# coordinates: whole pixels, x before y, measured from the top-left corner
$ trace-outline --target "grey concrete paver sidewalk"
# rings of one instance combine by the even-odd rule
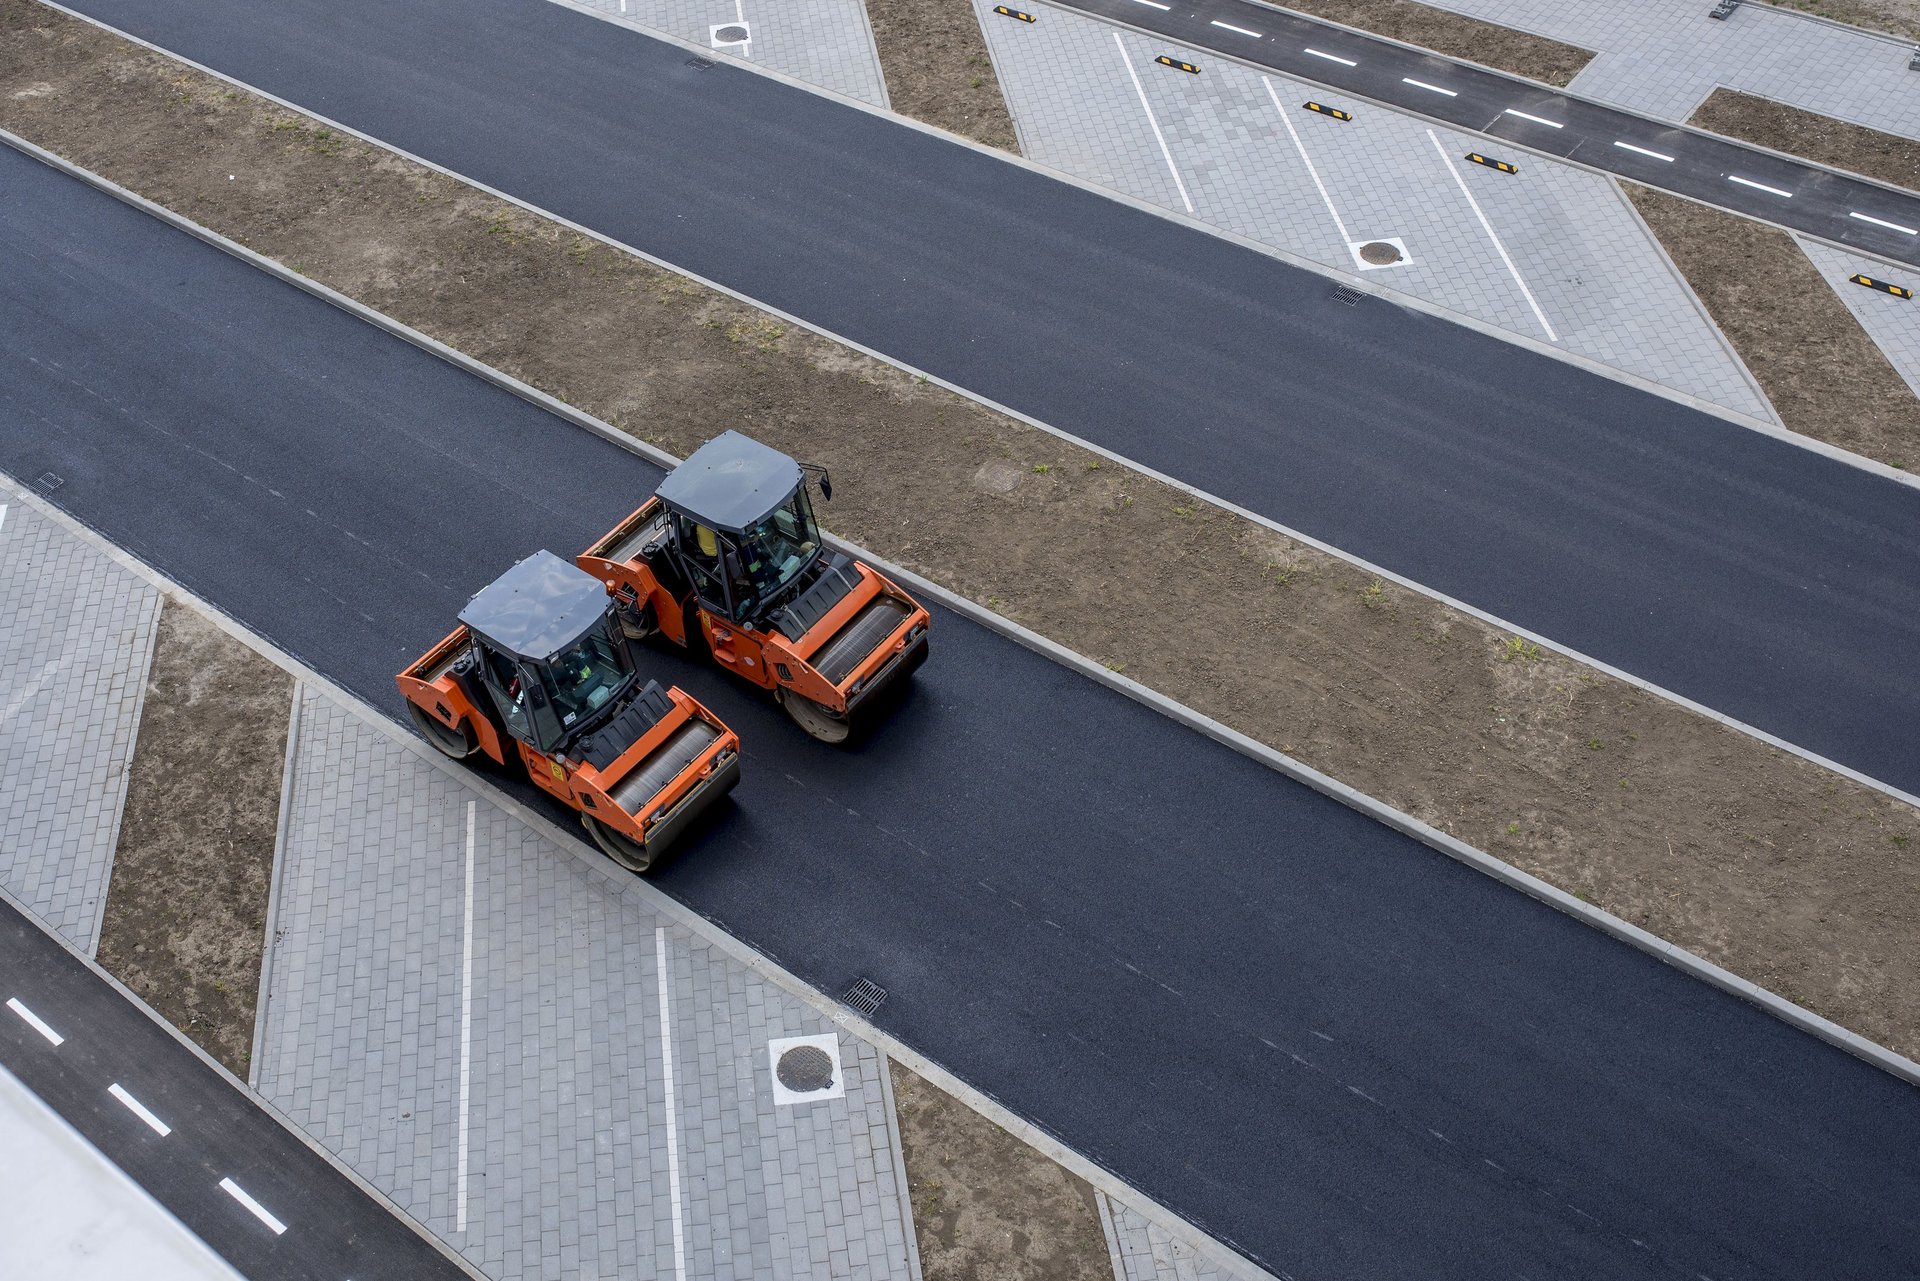
[[[1920,279],[1908,273],[1890,270],[1887,264],[1796,235],[1795,240],[1814,266],[1832,286],[1872,340],[1915,394],[1920,396],[1920,301],[1903,298],[1852,283],[1849,278],[1858,273],[1877,280],[1888,280],[1920,293]]]
[[[1238,1266],[1197,1250],[1194,1245],[1132,1208],[1099,1192],[1095,1194],[1113,1262],[1117,1281],[1265,1281],[1270,1275],[1250,1265]]]
[[[1744,5],[1727,21],[1708,19],[1712,4],[1686,0],[1583,0],[1575,5],[1554,0],[1423,0],[1435,6],[1593,50],[1597,55],[1568,87],[1575,93],[1671,121],[1683,122],[1716,86],[1725,86],[1897,134],[1920,139],[1920,73],[1907,68],[1913,45],[1890,36],[1847,28],[1758,4]]]
[[[0,763],[0,881],[70,942],[90,954],[96,948],[161,602],[160,592],[31,508],[0,495]]]
[[[1331,93],[1327,89],[1201,54],[1197,76],[1155,64],[1156,55],[1191,51],[1075,13],[1041,6],[1031,24],[998,17],[987,0],[974,0],[1006,97],[1032,159],[1084,179],[1412,296],[1503,330],[1562,349],[1762,421],[1779,421],[1759,388],[1609,177],[1521,154],[1517,176],[1466,162],[1467,152],[1496,150],[1485,140]],[[1376,271],[1356,259],[1354,242],[1386,238],[1402,241],[1406,260]],[[1302,109],[1308,99],[1349,110],[1355,119],[1343,122]]]
[[[575,853],[328,698],[303,690],[270,948],[257,1086],[267,1098],[492,1276],[893,1277],[916,1276],[879,1050],[837,1030],[821,1013],[650,909],[631,881],[601,876]],[[788,1105],[774,1101],[770,1041],[797,1036],[826,1036],[841,1055],[840,1094]],[[465,1198],[461,1194],[463,1016],[472,1019],[467,1070]],[[673,1071],[663,1058],[662,955]],[[472,892],[471,970],[464,966],[468,886]]]

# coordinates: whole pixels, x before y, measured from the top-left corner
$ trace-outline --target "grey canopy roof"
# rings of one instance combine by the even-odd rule
[[[609,602],[604,586],[597,578],[544,549],[522,560],[473,597],[459,615],[459,620],[485,638],[495,648],[533,661],[545,661],[578,638],[605,615]]]
[[[656,493],[666,505],[709,527],[736,534],[761,521],[790,497],[802,481],[802,470],[792,458],[734,431],[728,431],[700,447],[666,477]]]

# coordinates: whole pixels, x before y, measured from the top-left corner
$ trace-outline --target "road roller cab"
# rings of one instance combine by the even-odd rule
[[[706,650],[717,664],[773,692],[795,721],[817,738],[839,742],[847,737],[855,716],[881,689],[915,669],[927,656],[929,614],[915,600],[871,567],[823,546],[808,490],[808,472],[815,472],[823,498],[832,498],[825,469],[805,467],[778,451],[731,430],[701,447],[668,475],[655,495],[576,560],[614,596],[629,636],[660,634],[677,643]]]
[[[634,871],[645,871],[698,814],[730,791],[739,778],[738,739],[716,716],[678,688],[664,689],[641,674],[602,582],[544,550],[522,561],[473,597],[458,617],[461,626],[396,678],[415,723],[432,745],[456,760],[481,754],[502,765],[517,758],[534,783],[579,811],[586,827],[609,856]]]

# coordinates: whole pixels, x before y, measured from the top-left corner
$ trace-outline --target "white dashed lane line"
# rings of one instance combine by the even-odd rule
[[[1166,11],[1170,9],[1170,5],[1163,3],[1159,3],[1158,0],[1135,0],[1135,2],[1157,10]]]
[[[161,1120],[118,1083],[109,1086],[109,1094],[120,1102],[144,1122],[160,1136],[165,1137],[171,1133],[171,1127]]]
[[[1616,140],[1612,145],[1618,148],[1663,162],[1673,162],[1676,157],[1645,148],[1623,141]]]
[[[1264,38],[1262,33],[1237,26],[1217,20],[1213,20],[1210,25],[1253,38]]]
[[[1354,67],[1358,65],[1355,61],[1310,47],[1305,47],[1302,52],[1349,67]]]
[[[23,1003],[16,998],[9,998],[6,1006],[57,1048],[66,1039],[35,1014]]]
[[[1911,236],[1920,234],[1920,230],[1888,221],[1859,212],[1850,212],[1848,217]]]
[[[1560,123],[1543,118],[1515,109],[1504,109],[1504,114],[1509,115],[1557,130],[1564,126]]]
[[[286,1232],[286,1226],[230,1178],[223,1178],[220,1182],[219,1186],[269,1228],[276,1236]]]
[[[1791,198],[1793,193],[1737,175],[1728,175],[1728,181],[1766,192],[1784,198]]]
[[[1451,97],[1458,97],[1457,92],[1446,88],[1412,78],[1402,77],[1402,83],[1436,93]]]

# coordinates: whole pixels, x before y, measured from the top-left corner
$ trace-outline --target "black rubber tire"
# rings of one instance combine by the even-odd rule
[[[409,713],[416,727],[427,741],[443,754],[454,760],[466,760],[479,749],[477,738],[464,722],[457,728],[448,727],[411,700],[407,702]]]
[[[616,863],[635,874],[646,874],[655,859],[652,851],[634,842],[623,834],[600,823],[591,816],[583,814],[582,821],[597,845]]]
[[[791,719],[812,737],[820,741],[832,744],[844,743],[850,736],[852,727],[849,719],[834,716],[818,703],[784,688],[776,688],[776,698]]]

